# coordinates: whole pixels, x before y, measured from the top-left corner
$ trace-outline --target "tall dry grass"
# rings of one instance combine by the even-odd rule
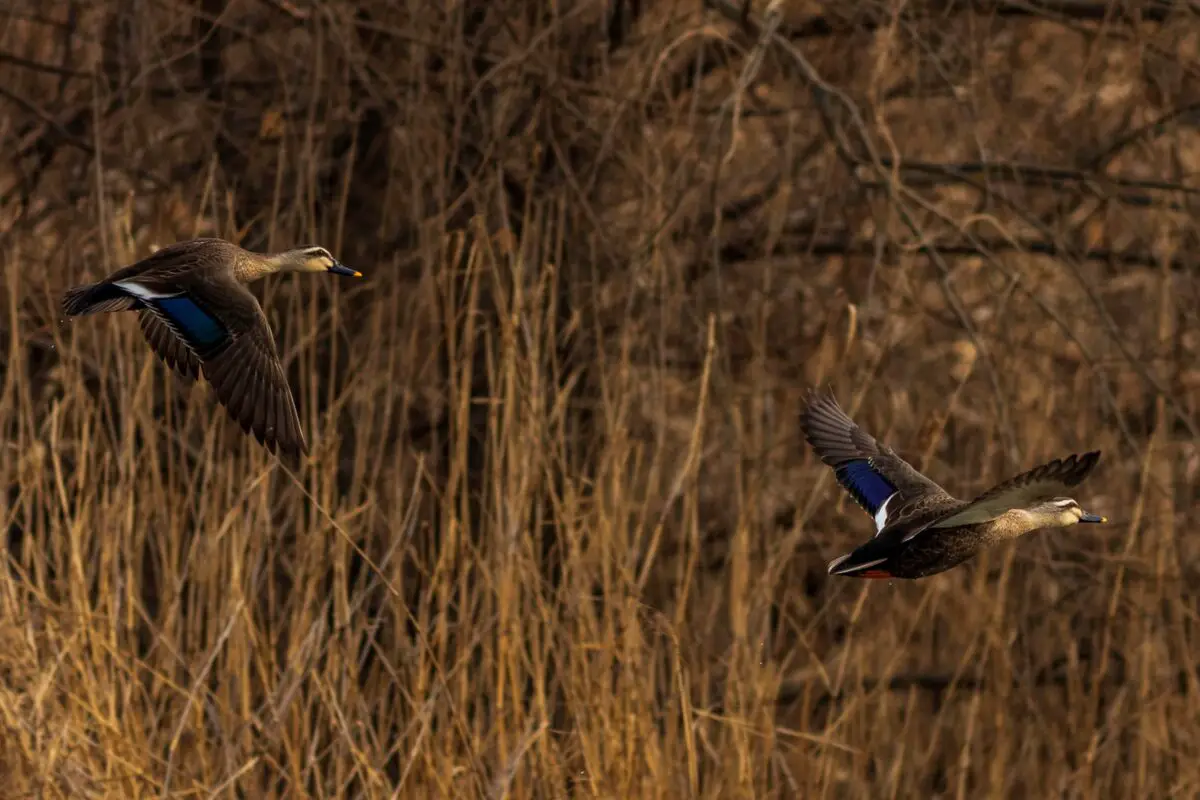
[[[746,29],[690,0],[611,3],[199,3],[110,1],[104,4],[12,4],[0,12],[0,305],[0,516],[6,535],[0,595],[0,797],[1170,797],[1200,792],[1196,565],[1198,300],[1191,219],[1197,20],[1183,9],[1062,3],[1041,11],[1001,4],[796,4],[774,20],[755,4]],[[58,294],[174,239],[219,234],[263,250],[318,240],[368,276],[361,283],[292,275],[255,286],[274,327],[314,454],[292,474],[229,423],[204,386],[186,386],[154,360],[131,318],[59,319]],[[1079,498],[1112,524],[1028,537],[924,582],[830,580],[823,564],[867,536],[871,526],[803,446],[795,423],[803,388],[828,381],[861,423],[961,496],[1051,456],[1100,447],[1105,457]]]

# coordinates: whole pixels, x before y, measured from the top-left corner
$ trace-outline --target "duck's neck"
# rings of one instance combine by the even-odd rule
[[[1013,539],[1040,528],[1046,527],[1057,526],[1057,520],[1043,520],[1041,516],[1024,509],[1012,509],[1002,514],[991,522],[988,529],[991,536],[994,540],[1002,540]]]
[[[264,254],[245,252],[235,261],[234,270],[236,278],[243,283],[250,283],[270,274],[287,270],[289,266],[286,253],[274,254]]]

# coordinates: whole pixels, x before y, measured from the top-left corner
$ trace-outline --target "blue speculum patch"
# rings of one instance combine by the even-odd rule
[[[867,459],[848,461],[836,469],[836,474],[843,487],[873,515],[877,512],[879,508],[890,496],[896,492],[896,488],[876,471]]]
[[[220,342],[227,337],[228,332],[218,321],[202,309],[192,300],[186,296],[163,298],[154,301],[161,311],[168,317],[191,344],[201,346],[211,346]]]

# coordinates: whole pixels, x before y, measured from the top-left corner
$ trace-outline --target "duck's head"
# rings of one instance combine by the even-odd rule
[[[344,265],[334,258],[328,250],[320,246],[311,245],[289,250],[279,254],[273,259],[279,271],[312,272],[324,272],[353,277],[362,277],[361,273]]]
[[[1085,512],[1073,498],[1062,497],[1049,500],[1030,511],[1036,516],[1054,522],[1061,528],[1079,523],[1104,523],[1108,521],[1106,517]]]

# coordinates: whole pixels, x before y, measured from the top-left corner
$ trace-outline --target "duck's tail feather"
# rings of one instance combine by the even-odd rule
[[[138,301],[120,288],[110,283],[103,282],[71,288],[64,293],[62,300],[62,308],[65,314],[70,316],[131,310],[137,307]]]
[[[828,574],[833,575],[874,578],[890,577],[890,573],[885,566],[889,559],[888,557],[864,558],[856,551],[831,560],[827,567]]]

